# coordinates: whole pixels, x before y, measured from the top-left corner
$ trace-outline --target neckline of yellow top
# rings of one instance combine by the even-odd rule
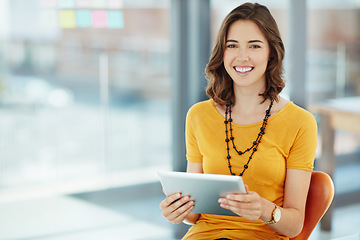
[[[293,103],[292,101],[288,101],[288,103],[281,109],[276,113],[273,115],[269,117],[268,121],[272,121],[272,119],[274,119],[278,116],[282,114],[290,105],[293,105]],[[221,122],[222,124],[223,122],[224,116],[218,111],[215,105],[215,103],[213,99],[208,100],[210,101],[212,110],[215,111],[215,112],[217,116]],[[244,124],[239,124],[232,122],[233,126],[240,127],[251,127],[255,126],[262,125],[263,121],[258,122],[249,124],[242,125]]]

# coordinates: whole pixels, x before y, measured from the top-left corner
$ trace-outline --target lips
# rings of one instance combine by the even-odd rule
[[[236,71],[240,73],[246,73],[250,72],[255,68],[253,67],[247,67],[249,66],[243,67],[236,66],[234,67],[235,71]]]

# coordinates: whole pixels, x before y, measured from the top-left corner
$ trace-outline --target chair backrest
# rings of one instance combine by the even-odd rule
[[[332,180],[328,174],[324,172],[318,171],[313,171],[312,173],[310,185],[306,204],[304,225],[302,230],[300,234],[294,238],[290,238],[290,240],[304,240],[309,238],[314,229],[321,219],[329,207],[333,199],[334,195],[334,185]]]

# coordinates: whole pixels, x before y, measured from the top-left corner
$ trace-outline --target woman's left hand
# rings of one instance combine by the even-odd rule
[[[247,185],[245,185],[246,190],[246,194],[242,193],[236,193],[228,194],[225,198],[221,198],[218,200],[220,204],[221,207],[229,210],[240,216],[248,219],[254,221],[258,220],[260,218],[262,211],[262,199],[258,193],[250,191],[249,190]]]

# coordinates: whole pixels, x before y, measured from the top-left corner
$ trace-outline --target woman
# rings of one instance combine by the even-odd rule
[[[315,119],[310,113],[279,96],[284,86],[282,62],[284,57],[284,48],[277,25],[267,8],[259,4],[246,3],[234,9],[225,19],[219,31],[211,58],[206,68],[208,80],[207,94],[211,99],[192,106],[188,113],[186,123],[187,171],[196,173],[229,174],[242,176],[247,189],[247,194],[230,194],[225,198],[219,198],[219,205],[235,213],[240,217],[191,213],[194,203],[189,196],[183,196],[179,193],[168,196],[160,205],[163,216],[173,223],[185,222],[193,225],[182,239],[287,239],[299,234],[303,226],[305,206],[315,154],[317,129]]]

